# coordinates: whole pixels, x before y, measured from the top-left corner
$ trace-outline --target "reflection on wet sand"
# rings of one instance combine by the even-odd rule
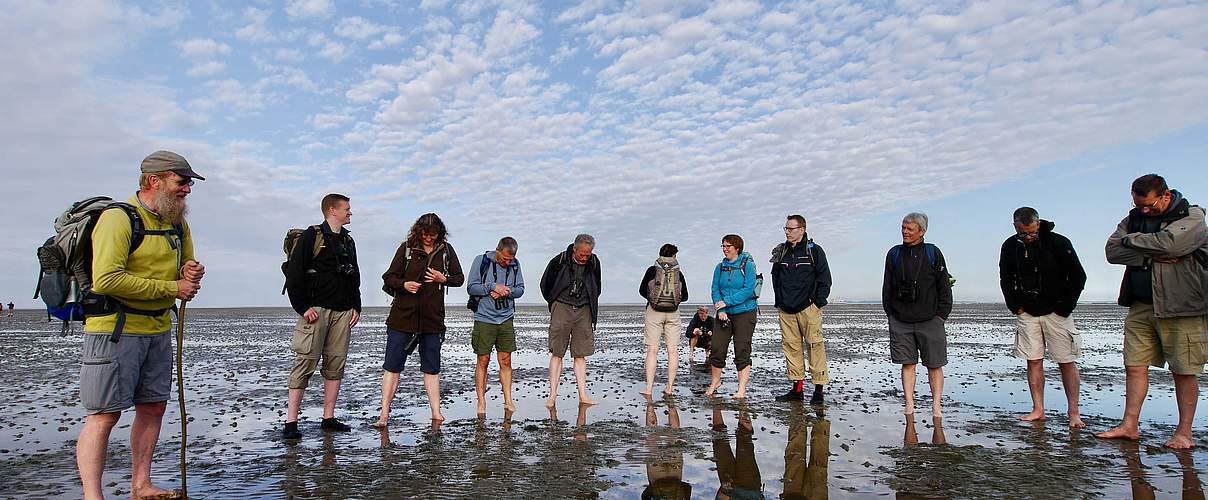
[[[785,449],[784,486],[783,499],[804,499],[815,500],[828,498],[828,472],[830,429],[832,424],[824,417],[823,411],[819,408],[814,419],[804,418],[794,415],[789,431],[789,439]],[[807,439],[809,443],[807,459]]]
[[[647,455],[646,464],[648,483],[642,494],[643,499],[685,500],[691,498],[691,485],[683,481],[684,461],[682,452],[664,445],[670,440],[675,438],[675,434],[667,432],[666,429],[680,429],[679,411],[674,399],[670,397],[663,398],[667,405],[667,413],[666,428],[659,428],[656,406],[651,395],[646,395],[646,426],[653,429],[646,438]]]
[[[755,454],[753,439],[753,425],[745,405],[738,410],[738,421],[735,432],[736,440],[734,451],[731,450],[721,409],[714,407],[712,425],[714,432],[713,443],[714,459],[720,485],[716,497],[720,499],[763,499],[763,486]]]
[[[1125,459],[1128,477],[1131,483],[1132,495],[1133,500],[1148,500],[1157,498],[1157,490],[1151,482],[1146,467],[1141,458],[1140,445],[1135,442],[1120,442],[1119,447],[1122,455]],[[1185,500],[1203,500],[1205,496],[1198,472],[1195,466],[1193,454],[1186,449],[1173,452],[1182,471],[1181,498]]]
[[[903,441],[905,445],[914,445],[918,444],[918,435],[914,418],[914,415],[905,415],[905,429]],[[946,438],[944,434],[943,423],[942,417],[933,417],[932,422],[933,422],[932,431],[931,443],[935,445],[941,445],[946,444]]]

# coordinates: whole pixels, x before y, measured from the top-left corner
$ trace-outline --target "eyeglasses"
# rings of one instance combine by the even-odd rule
[[[800,226],[796,227],[792,227],[786,226],[782,229],[786,232],[795,231],[793,230],[802,229],[804,228]]]
[[[191,186],[195,185],[195,180],[192,178],[186,178],[188,177],[176,180],[176,185],[180,187]]]
[[[1138,205],[1138,204],[1134,202],[1134,207],[1142,209],[1156,210],[1156,205],[1161,202],[1165,195],[1160,195],[1152,202],[1146,204],[1142,204]]]
[[[723,244],[722,243],[721,248],[732,248],[735,246],[728,244]]]

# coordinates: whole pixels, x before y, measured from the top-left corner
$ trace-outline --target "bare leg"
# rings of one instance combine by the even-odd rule
[[[477,415],[484,415],[486,411],[485,395],[487,380],[487,370],[489,363],[489,354],[478,355],[475,370],[475,387],[477,398]],[[504,353],[498,353],[501,355]]]
[[[597,403],[588,396],[586,384],[586,370],[587,366],[585,357],[575,357],[573,360],[573,366],[579,395],[580,405],[593,405]]]
[[[668,377],[667,386],[663,393],[670,395],[672,394],[678,366],[678,351],[677,346],[668,345],[667,349],[668,357]]]
[[[739,399],[745,399],[745,395],[746,387],[750,377],[751,367],[747,366],[738,371],[738,391],[734,394],[734,398]]]
[[[913,415],[914,411],[914,399],[916,380],[916,368],[917,364],[903,364],[901,368],[901,377],[903,390],[905,398],[905,406],[903,410],[903,414],[908,415]]]
[[[299,419],[300,406],[304,396],[305,389],[288,389],[287,416],[285,422],[295,422]]]
[[[131,431],[132,468],[131,489],[131,496],[135,498],[152,495],[167,493],[168,492],[152,485],[150,478],[151,462],[162,424],[162,418],[166,408],[166,402],[135,404],[135,417]]]
[[[695,336],[690,339],[689,348],[689,361],[690,369],[694,362],[694,353],[696,348],[698,337]]]
[[[323,418],[334,418],[334,413],[336,404],[340,390],[341,380],[324,380],[324,403]]]
[[[928,368],[928,376],[933,402],[933,417],[942,417],[941,404],[944,382],[942,368]]]
[[[120,418],[120,412],[87,415],[77,442],[77,464],[80,474],[84,499],[103,499],[102,479],[107,451],[107,446],[111,431]]]
[[[1033,405],[1031,413],[1019,416],[1019,420],[1024,421],[1043,421],[1047,419],[1044,408],[1044,391],[1045,381],[1043,369],[1043,359],[1029,360],[1027,362],[1027,379]]]
[[[1148,366],[1126,366],[1126,399],[1123,419],[1120,425],[1106,432],[1097,433],[1096,437],[1104,439],[1120,439],[1139,440],[1139,416],[1148,388]]]
[[[394,372],[384,371],[382,383],[382,399],[379,420],[372,425],[381,428],[385,427],[388,423],[391,405],[398,387],[400,374],[399,372]]]
[[[657,366],[658,345],[653,346],[647,345],[644,365],[646,378],[646,385],[644,390],[640,391],[640,394],[645,395],[651,395]]]
[[[1063,388],[1067,398],[1068,415],[1071,429],[1081,429],[1087,426],[1080,418],[1079,399],[1080,384],[1078,368],[1075,362],[1059,363],[1063,384]]]
[[[555,355],[551,354],[549,369],[550,394],[546,404],[546,408],[554,408],[556,400],[558,387],[560,384],[560,377],[563,367],[563,358]]]
[[[1199,394],[1199,389],[1196,375],[1186,375],[1174,374],[1175,392],[1179,414],[1179,423],[1172,438],[1163,445],[1168,448],[1179,449],[1188,449],[1195,446],[1195,442],[1192,438],[1191,432]]]
[[[719,387],[720,385],[722,369],[711,366],[711,382],[704,394],[706,397],[710,397],[714,396],[715,392]]]
[[[505,413],[515,411],[515,407],[512,397],[512,376],[511,353],[507,352],[499,352],[497,355],[500,367],[500,381],[504,399]]]
[[[427,374],[426,372],[423,376],[423,385],[429,401],[429,404],[432,415],[432,420],[437,421],[442,421],[445,419],[441,413],[440,408],[440,399],[439,374]]]

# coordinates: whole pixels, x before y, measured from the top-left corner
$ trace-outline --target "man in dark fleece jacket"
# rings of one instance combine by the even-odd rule
[[[1086,275],[1070,241],[1065,237],[1052,231],[1055,226],[1052,222],[1041,220],[1035,208],[1021,207],[1014,212],[1013,219],[1016,233],[1005,240],[1000,251],[1000,284],[1008,309],[1017,316],[1014,356],[1027,360],[1027,376],[1033,404],[1032,412],[1018,417],[1024,421],[1045,421],[1043,359],[1045,350],[1059,366],[1066,395],[1070,428],[1085,428],[1079,413],[1079,377],[1076,361],[1080,356],[1081,339],[1070,316],[1085,285]]]
[[[807,237],[805,217],[798,215],[788,215],[784,227],[786,241],[776,246],[772,252],[772,279],[775,295],[775,306],[778,310],[782,337],[782,351],[785,357],[788,378],[793,384],[786,394],[776,397],[777,401],[799,401],[804,399],[804,375],[807,356],[814,390],[810,402],[813,406],[823,404],[823,386],[828,383],[827,363],[823,337],[821,308],[826,305],[832,282],[825,251]]]
[[[947,364],[946,334],[944,326],[953,304],[949,275],[943,255],[937,247],[922,240],[929,223],[925,214],[915,212],[905,216],[901,225],[903,243],[890,249],[886,257],[882,294],[882,302],[889,321],[891,361],[902,365],[901,374],[905,400],[904,414],[913,414],[916,367],[920,357],[927,368],[933,403],[933,416],[940,417],[943,386],[943,366]]]
[[[321,429],[347,432],[351,428],[334,417],[334,410],[344,372],[352,327],[358,322],[361,306],[359,270],[354,242],[344,225],[350,223],[351,211],[348,197],[338,194],[329,194],[323,198],[320,206],[326,220],[321,224],[306,229],[295,246],[286,267],[286,287],[291,305],[301,316],[296,326],[291,343],[296,359],[288,379],[288,405],[283,437],[288,440],[302,437],[296,424],[302,399],[310,378],[322,358],[322,373],[324,380],[324,408]]]
[[[586,357],[594,353],[594,329],[598,316],[598,300],[601,288],[601,268],[599,259],[593,254],[595,238],[588,234],[579,234],[564,252],[554,256],[547,265],[540,282],[541,292],[551,311],[549,333],[550,364],[549,368],[550,392],[547,407],[554,408],[564,358],[569,347],[573,361],[573,366],[581,405],[596,404],[588,395],[586,387]]]

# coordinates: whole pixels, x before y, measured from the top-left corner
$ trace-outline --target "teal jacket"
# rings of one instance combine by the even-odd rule
[[[749,253],[743,252],[737,256],[736,261],[732,262],[724,260],[716,266],[713,276],[711,291],[713,302],[724,301],[727,306],[718,311],[733,315],[744,313],[757,309],[758,303],[755,296],[756,274],[756,267],[753,259]]]

